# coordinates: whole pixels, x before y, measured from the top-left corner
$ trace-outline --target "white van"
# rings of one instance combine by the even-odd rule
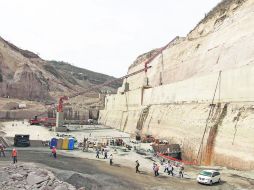
[[[200,172],[197,178],[197,182],[200,183],[212,185],[214,183],[219,183],[221,179],[221,177],[220,172],[219,172],[215,170],[204,170]]]

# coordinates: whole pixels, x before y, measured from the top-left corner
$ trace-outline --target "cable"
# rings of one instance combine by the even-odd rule
[[[206,121],[206,124],[203,134],[199,148],[197,156],[197,160],[196,158],[197,161],[200,153],[200,164],[202,160],[202,153],[201,148],[202,150],[204,138],[208,127],[208,122],[213,109],[214,100],[216,93],[219,82],[221,78],[221,71],[219,71],[219,75],[217,81],[215,89],[212,100],[211,106],[209,112],[208,117]]]

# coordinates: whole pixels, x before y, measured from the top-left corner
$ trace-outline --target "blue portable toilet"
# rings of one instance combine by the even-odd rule
[[[69,138],[68,149],[69,150],[73,150],[74,148],[74,138]]]
[[[52,150],[53,146],[56,147],[57,147],[57,143],[58,139],[56,138],[52,138],[50,142],[50,147]]]

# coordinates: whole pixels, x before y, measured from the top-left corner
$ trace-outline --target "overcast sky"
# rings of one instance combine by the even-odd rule
[[[119,77],[126,74],[128,67],[135,59],[139,55],[152,49],[161,47],[169,42],[176,36],[184,36],[195,27],[198,22],[204,17],[205,13],[209,12],[220,0],[0,0],[0,36],[20,47],[38,53],[43,59],[65,61],[77,66],[99,72]]]

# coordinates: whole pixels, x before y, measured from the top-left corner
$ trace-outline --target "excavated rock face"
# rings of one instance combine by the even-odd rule
[[[137,57],[137,58],[134,62],[129,68],[130,69],[138,65],[139,64],[143,63],[149,59],[157,53],[159,52],[159,49],[156,49],[152,50]]]
[[[48,83],[44,76],[44,75],[39,67],[31,62],[30,59],[37,57],[31,55],[33,54],[26,51],[20,50],[15,46],[11,44],[0,38],[0,96],[4,97],[26,99],[31,100],[35,100],[39,101],[50,98],[48,90]]]
[[[177,38],[170,43],[168,47],[149,64],[152,68],[148,70],[146,74],[148,78],[150,86],[159,86],[162,84],[168,84],[173,83],[197,76],[205,75],[211,72],[223,71],[248,65],[253,63],[253,53],[252,42],[254,38],[253,31],[253,0],[224,0],[209,13],[207,15],[185,38]],[[144,84],[143,79],[145,76],[144,72],[141,73],[128,78],[129,88],[131,90],[139,88]],[[136,71],[144,68],[144,63],[147,59],[139,59],[153,54],[149,53],[141,56],[129,67],[128,73],[132,73]]]
[[[20,97],[24,96],[28,97],[32,99],[43,99],[48,97],[49,96],[48,91],[48,85],[47,81],[44,77],[41,71],[37,72],[39,71],[34,72],[27,64],[25,64],[15,72],[14,79],[14,81],[18,87],[17,92],[21,91],[21,89],[25,89],[23,90],[23,94],[19,94]]]
[[[14,72],[9,68],[7,64],[5,64],[4,57],[3,53],[1,53],[1,48],[0,50],[0,88],[1,90],[1,85],[3,85],[3,83],[7,81],[13,77]]]
[[[254,169],[254,161],[253,124],[254,80],[254,50],[253,46],[254,36],[254,0],[225,0],[220,3],[184,38],[176,38],[157,56],[148,64],[152,67],[146,73],[142,72],[125,79],[123,86],[128,82],[129,91],[123,94],[120,88],[118,94],[105,97],[105,110],[100,111],[99,123],[134,134],[138,131],[140,135],[147,134],[152,135],[156,138],[167,139],[170,143],[181,144],[183,159],[193,160],[208,165],[220,165],[240,169]],[[130,67],[128,73],[132,73],[144,68],[144,62],[153,53],[141,55]],[[149,113],[145,114],[143,109],[149,106]],[[210,119],[207,115],[212,110]]]
[[[48,88],[48,84],[46,79],[44,77],[41,72],[35,71],[32,70],[29,65],[25,64],[19,67],[16,71],[13,77],[13,80],[9,81],[7,81],[2,85],[2,89],[1,90],[0,95],[5,96],[12,98],[19,98],[23,99],[25,98],[31,100],[40,100],[44,99],[49,98]]]
[[[1,62],[3,62],[3,58],[0,52],[0,83],[3,82],[3,76],[2,67],[3,63]]]
[[[247,1],[248,0],[223,0],[214,8],[207,14],[205,18],[200,21],[200,22],[187,36],[189,40],[193,40],[198,38],[206,36],[211,33],[215,31],[228,17],[232,16],[235,11],[239,8],[240,8],[243,3]]]

